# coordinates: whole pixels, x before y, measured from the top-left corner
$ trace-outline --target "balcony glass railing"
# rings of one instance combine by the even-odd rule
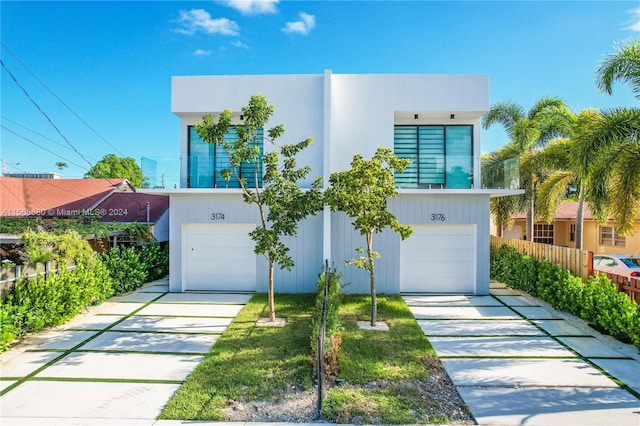
[[[482,170],[482,187],[493,189],[520,189],[519,156],[504,160],[497,159],[490,154],[482,157],[481,172]]]
[[[150,157],[141,157],[141,164],[143,188],[180,188],[180,161],[179,157],[172,157],[168,156],[158,157]]]

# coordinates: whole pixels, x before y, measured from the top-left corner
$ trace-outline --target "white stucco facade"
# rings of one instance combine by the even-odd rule
[[[331,172],[348,169],[355,153],[369,159],[379,146],[394,148],[394,126],[463,125],[472,128],[470,186],[464,189],[428,188],[402,189],[388,205],[402,223],[414,225],[416,238],[411,244],[388,231],[375,235],[375,248],[382,255],[377,264],[377,288],[380,293],[421,292],[489,294],[489,198],[508,193],[478,188],[480,180],[480,118],[489,109],[489,82],[486,75],[375,74],[336,74],[326,71],[316,75],[275,75],[174,77],[172,81],[172,112],[180,117],[181,189],[163,190],[170,195],[170,291],[206,290],[209,280],[211,289],[233,290],[236,282],[244,280],[241,290],[267,291],[266,261],[257,255],[242,257],[243,275],[233,274],[239,267],[232,253],[246,253],[248,243],[224,245],[236,236],[243,241],[242,232],[258,223],[256,206],[244,203],[239,189],[189,188],[189,128],[206,114],[216,115],[225,109],[233,110],[235,123],[240,123],[241,108],[255,94],[263,94],[277,109],[265,129],[284,123],[285,131],[280,143],[294,143],[313,136],[315,144],[297,156],[298,164],[311,166],[312,172],[302,186],[309,186],[316,175],[322,175],[326,186]],[[356,255],[355,248],[364,245],[364,238],[353,230],[348,216],[326,210],[301,222],[298,237],[287,240],[296,265],[291,271],[277,269],[275,277],[276,292],[313,292],[325,258],[342,272],[346,292],[369,293],[368,273],[343,263]],[[197,252],[207,249],[219,262],[199,262]],[[273,148],[265,141],[264,151]]]

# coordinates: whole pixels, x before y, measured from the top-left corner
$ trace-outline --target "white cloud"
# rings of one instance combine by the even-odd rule
[[[174,31],[188,35],[192,35],[200,31],[209,34],[238,35],[239,31],[239,26],[235,22],[225,18],[213,19],[209,13],[202,9],[192,9],[188,11],[184,10],[180,11],[180,15],[177,21],[181,26]]]
[[[302,12],[298,13],[300,20],[292,22],[287,22],[285,26],[282,30],[287,33],[296,33],[306,35],[315,27],[315,16]]]
[[[237,10],[241,13],[246,15],[275,13],[277,10],[276,6],[279,0],[219,0],[220,3],[226,6]]]
[[[632,18],[630,21],[630,25],[624,28],[624,29],[633,31],[640,32],[640,7],[630,11]]]
[[[208,56],[212,54],[212,52],[208,50],[198,49],[197,48],[194,52],[194,55],[199,56]]]
[[[247,49],[250,47],[244,43],[240,41],[234,41],[230,43],[232,44],[231,45],[235,47]]]

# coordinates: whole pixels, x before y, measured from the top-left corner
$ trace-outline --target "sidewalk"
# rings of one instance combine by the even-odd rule
[[[439,296],[433,295],[405,296],[405,300],[439,356],[463,399],[480,425],[640,425],[640,355],[637,347],[623,344],[610,337],[599,334],[578,318],[556,311],[547,304],[498,283],[492,283],[491,296]]]

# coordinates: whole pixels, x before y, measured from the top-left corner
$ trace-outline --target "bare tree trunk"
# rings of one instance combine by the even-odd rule
[[[274,261],[270,256],[269,261],[269,287],[268,291],[269,311],[269,322],[275,322],[276,318],[274,298]]]
[[[575,240],[575,249],[582,249],[583,245],[583,235],[584,213],[584,192],[581,185],[580,192],[579,190],[578,208],[576,217]]]
[[[367,252],[369,263],[370,284],[371,298],[371,326],[375,327],[377,319],[377,300],[375,284],[374,263],[373,255],[372,250],[372,246],[373,232],[370,232],[367,236]]]

